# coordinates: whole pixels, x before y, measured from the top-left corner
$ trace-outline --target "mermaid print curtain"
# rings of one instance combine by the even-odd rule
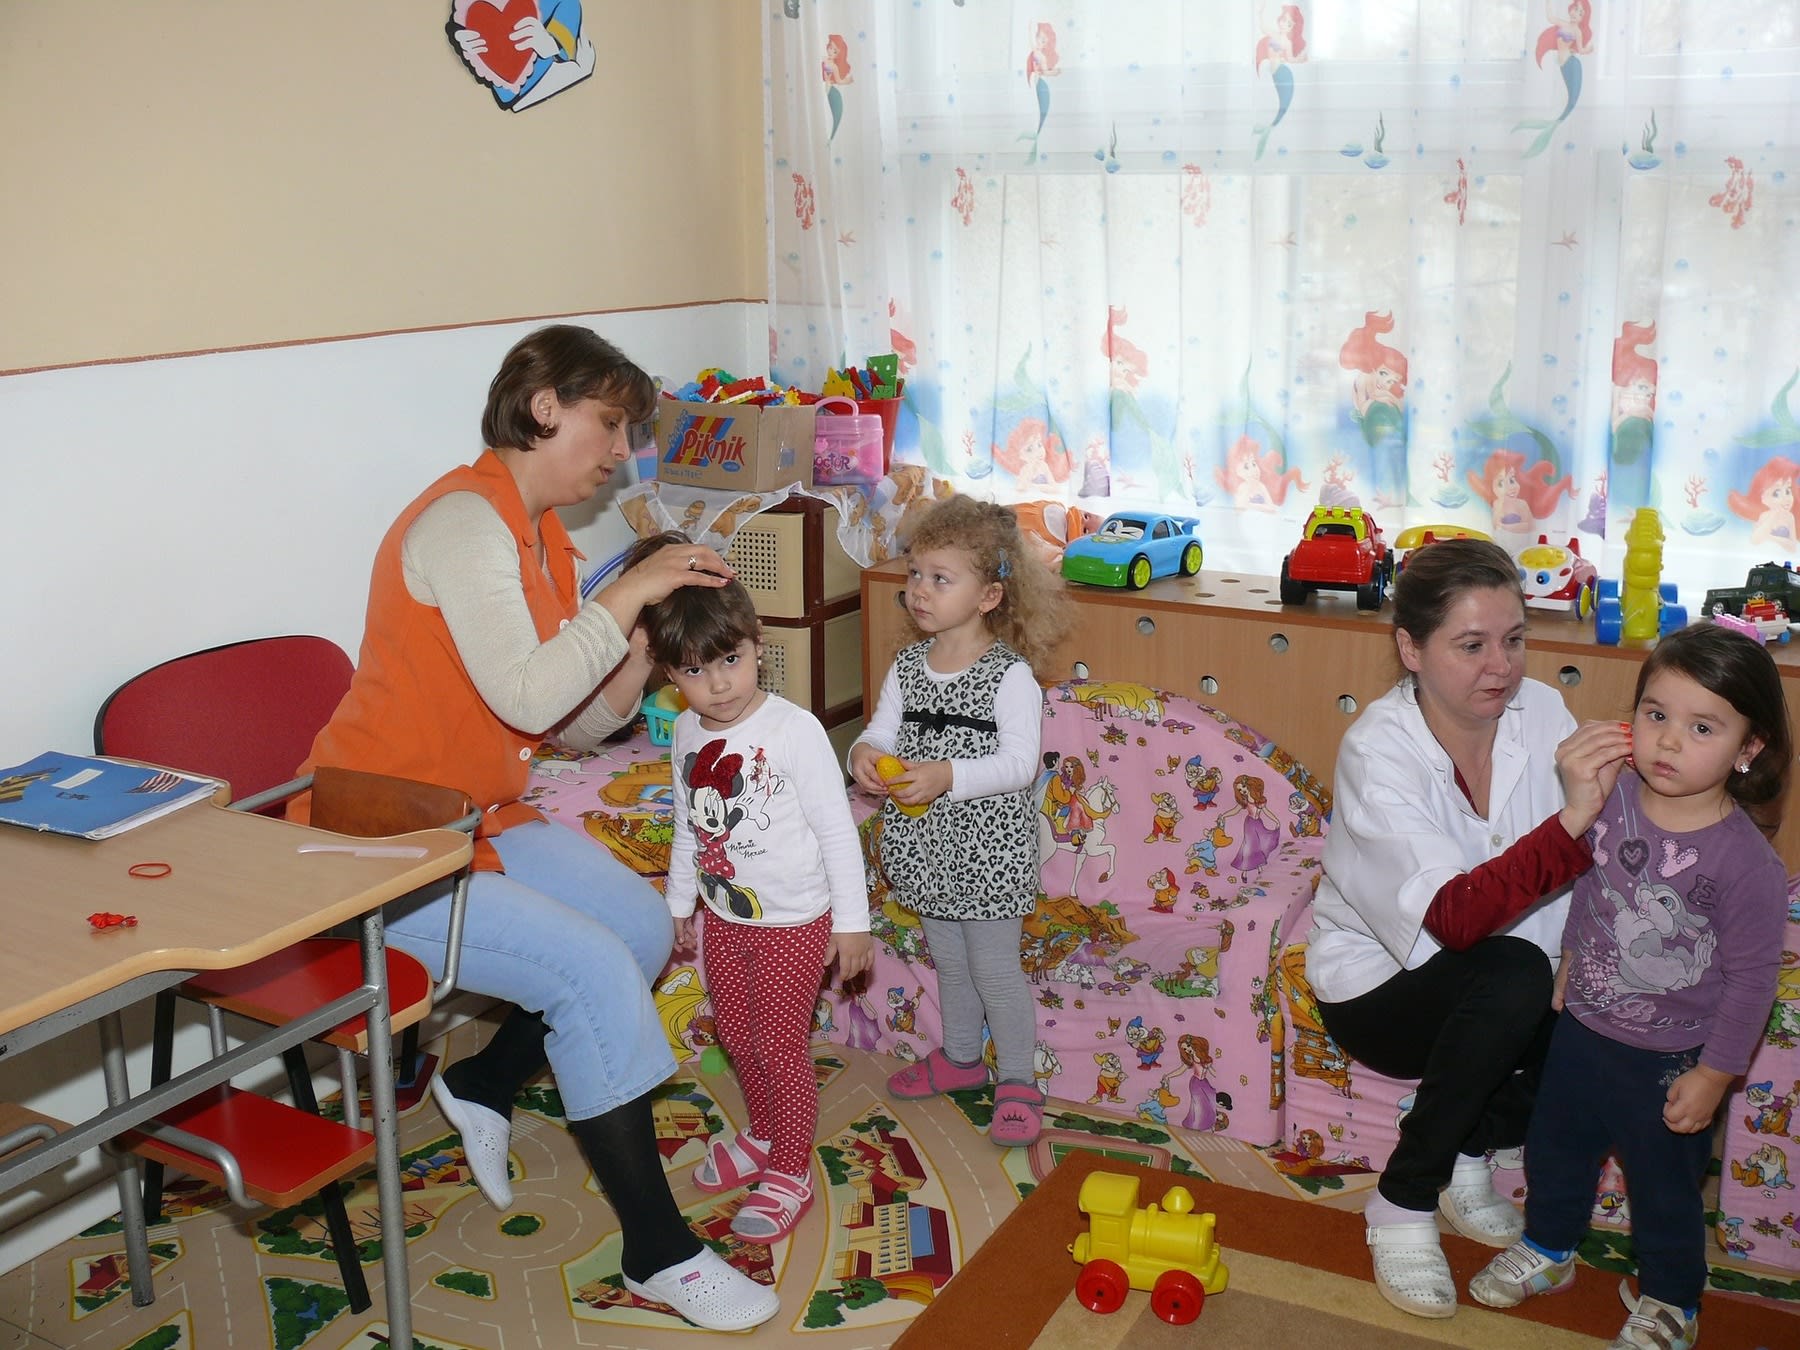
[[[1800,154],[1800,0],[1157,0],[1008,3],[992,0],[785,0],[767,16],[770,365],[779,378],[815,388],[828,367],[897,351],[906,380],[897,458],[962,492],[1105,511],[1152,507],[1201,517],[1209,567],[1273,574],[1314,504],[1362,504],[1389,531],[1437,521],[1478,527],[1517,551],[1541,536],[1568,542],[1616,576],[1624,525],[1637,506],[1658,508],[1668,537],[1664,577],[1690,587],[1740,582],[1747,563],[1800,557],[1793,488],[1800,473]]]

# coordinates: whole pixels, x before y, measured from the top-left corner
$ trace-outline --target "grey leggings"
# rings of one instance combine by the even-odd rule
[[[1029,985],[1020,961],[1022,918],[959,921],[922,917],[922,926],[937,973],[945,1053],[954,1060],[966,1063],[982,1059],[981,1031],[984,1020],[993,1041],[999,1080],[1031,1084],[1035,1039],[1035,1013]]]

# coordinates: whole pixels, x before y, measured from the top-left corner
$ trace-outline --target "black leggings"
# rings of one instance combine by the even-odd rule
[[[1537,945],[1509,935],[1484,939],[1465,952],[1440,951],[1419,968],[1400,972],[1373,991],[1343,1003],[1319,1003],[1326,1030],[1351,1057],[1386,1077],[1420,1080],[1413,1108],[1400,1122],[1400,1139],[1379,1181],[1380,1194],[1396,1205],[1413,1210],[1433,1210],[1459,1153],[1473,1155],[1523,1144],[1555,1017],[1549,1006],[1554,981],[1549,960]]]
[[[566,1122],[621,1224],[623,1273],[639,1281],[698,1254],[702,1245],[672,1197],[657,1144],[650,1092],[596,1117]],[[510,1006],[506,1016],[482,1050],[444,1070],[445,1085],[460,1099],[482,1105],[510,1119],[516,1094],[549,1063],[543,1047],[550,1030],[539,1013]]]

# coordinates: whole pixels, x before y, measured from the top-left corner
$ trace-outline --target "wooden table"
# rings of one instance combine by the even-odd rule
[[[0,1193],[12,1189],[355,1014],[367,1011],[385,1287],[392,1345],[412,1346],[381,905],[457,871],[472,855],[469,836],[448,830],[423,831],[394,840],[424,850],[417,858],[297,852],[303,842],[366,843],[208,803],[193,805],[108,840],[90,841],[0,826],[0,1059],[98,1021],[108,1109],[11,1155],[0,1138]],[[120,1010],[201,970],[237,967],[351,919],[360,922],[364,983],[352,993],[135,1096],[128,1083]],[[135,1158],[121,1150],[114,1158],[134,1304],[148,1304],[154,1296]],[[136,915],[137,926],[94,931],[85,920],[95,910]],[[145,861],[167,862],[173,871],[162,879],[131,878],[127,868]]]

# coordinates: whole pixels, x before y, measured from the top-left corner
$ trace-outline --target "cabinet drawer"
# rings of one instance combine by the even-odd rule
[[[725,556],[751,595],[759,614],[768,619],[801,620],[809,618],[820,606],[859,594],[860,568],[838,542],[836,509],[817,499],[793,497],[741,523]]]
[[[851,610],[816,624],[794,625],[766,622],[763,631],[763,658],[758,685],[812,711],[830,724],[832,717],[848,707],[860,711],[862,691],[862,635],[860,610]]]

